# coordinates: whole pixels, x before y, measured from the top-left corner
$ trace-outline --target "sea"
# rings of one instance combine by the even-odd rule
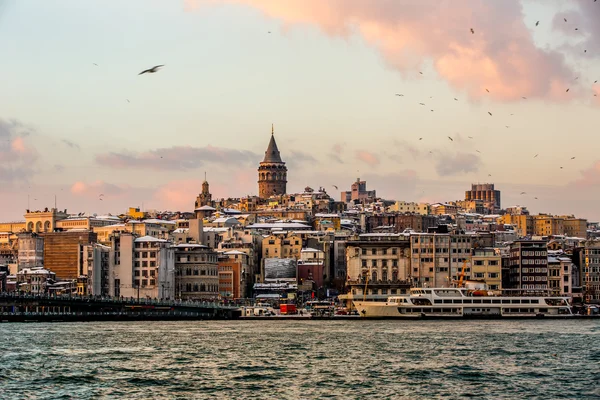
[[[361,320],[251,320],[171,322],[17,323],[0,323],[0,399],[371,399],[435,399],[439,398],[514,399],[600,399],[600,320],[398,321]]]

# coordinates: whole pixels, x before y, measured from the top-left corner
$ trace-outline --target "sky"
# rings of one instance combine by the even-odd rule
[[[274,124],[276,141],[288,168],[288,194],[307,187],[324,187],[334,198],[359,177],[381,197],[394,200],[435,202],[461,200],[472,183],[494,183],[502,193],[502,206],[525,205],[533,212],[569,214],[600,221],[600,135],[600,60],[600,2],[545,0],[221,0],[160,1],[0,0],[0,221],[22,220],[25,210],[57,206],[72,213],[121,214],[131,206],[145,209],[191,211],[206,172],[213,198],[257,195],[257,165],[262,159]],[[140,71],[164,63],[159,73],[138,75]]]

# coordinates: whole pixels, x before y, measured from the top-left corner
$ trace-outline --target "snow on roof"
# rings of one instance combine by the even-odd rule
[[[189,232],[189,229],[187,228],[178,228],[176,229],[172,232],[176,234],[179,233],[184,233]]]
[[[252,229],[308,229],[312,228],[308,225],[297,223],[290,223],[279,222],[275,223],[257,223],[247,226],[247,228]]]
[[[219,211],[223,213],[234,214],[241,214],[241,211],[236,209],[224,208],[223,208]]]
[[[173,247],[182,248],[208,248],[208,246],[200,244],[192,243],[180,243],[182,244],[178,244],[175,246]]]
[[[18,274],[24,275],[25,274],[52,274],[52,272],[46,269],[42,268],[25,268],[18,272]]]
[[[317,213],[313,216],[320,218],[338,218],[340,217],[339,214],[331,213]]]
[[[204,206],[196,208],[194,211],[216,211],[216,209],[210,206],[206,205],[204,205]]]
[[[311,248],[305,248],[301,249],[301,252],[321,252],[322,250]]]
[[[228,255],[245,255],[247,254],[238,250],[231,250],[233,251],[228,251],[223,253],[223,254]]]
[[[219,217],[221,218],[217,218],[211,222],[216,223],[225,223],[231,221],[236,222],[234,223],[239,223],[239,222],[236,218],[230,217]]]
[[[225,232],[229,231],[229,228],[223,227],[203,227],[203,231],[206,232]]]
[[[156,238],[151,236],[142,236],[144,237],[137,238],[133,241],[138,242],[167,242],[167,240],[161,239]]]
[[[176,222],[172,221],[156,219],[148,219],[141,221],[145,223],[166,224],[172,224],[172,225],[176,224]]]

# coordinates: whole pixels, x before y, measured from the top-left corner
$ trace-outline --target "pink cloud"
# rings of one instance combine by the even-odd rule
[[[381,163],[377,156],[373,153],[366,151],[362,150],[360,151],[356,151],[355,158],[371,166],[376,166]]]
[[[586,169],[581,171],[581,177],[569,183],[568,185],[576,188],[581,189],[593,187],[598,187],[600,184],[600,160],[594,163],[593,165]]]
[[[114,197],[118,197],[123,195],[128,192],[130,188],[126,186],[122,186],[105,182],[106,181],[98,180],[97,181],[89,183],[78,181],[73,184],[70,189],[72,194],[80,196],[99,198],[101,194],[103,198]]]
[[[457,90],[466,91],[471,98],[489,97],[504,101],[519,100],[523,96],[565,99],[556,88],[566,88],[573,75],[559,52],[539,48],[534,44],[532,34],[533,27],[525,24],[521,3],[517,1],[488,1],[440,0],[433,2],[418,1],[386,0],[371,2],[359,0],[227,0],[227,2],[241,4],[259,9],[270,17],[279,19],[288,25],[314,24],[331,36],[348,36],[358,32],[372,46],[378,49],[387,63],[405,75],[421,77],[419,73],[431,59],[438,74]],[[206,0],[187,2],[197,7],[202,3],[220,4],[224,3]]]

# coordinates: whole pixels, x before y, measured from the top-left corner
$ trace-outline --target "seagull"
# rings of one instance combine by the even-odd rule
[[[488,113],[491,117],[492,115],[492,113],[488,111]]]
[[[476,150],[477,153],[482,153],[478,150]]]
[[[577,157],[571,157],[571,160],[575,159]]]
[[[338,186],[334,185],[331,185],[337,190],[338,190]]]
[[[456,98],[453,99],[456,101],[458,101],[458,99]]]
[[[473,35],[475,33],[473,28],[471,28],[470,31]]]
[[[567,19],[565,18],[563,18],[566,23],[567,21]]]
[[[422,140],[424,138],[420,137],[419,140]]]
[[[563,169],[562,165],[560,168],[561,169]]]
[[[129,103],[130,103],[130,100],[128,99],[125,100]]]
[[[154,73],[158,72],[159,69],[165,65],[157,65],[149,69],[147,69],[139,73],[138,75],[141,75],[147,73]]]
[[[419,73],[422,75],[424,74],[420,71]]]
[[[567,89],[566,92],[569,92],[570,89]]]
[[[578,29],[579,28],[575,28],[576,32]]]
[[[431,109],[431,113],[432,112],[435,110]]]
[[[537,154],[532,158],[537,158],[539,154]]]
[[[536,26],[540,25],[539,24],[539,21],[537,21],[535,25]]]
[[[536,197],[534,197],[534,199],[539,199]]]
[[[508,126],[506,126],[506,128],[511,128]]]
[[[404,97],[403,96],[405,95],[401,94],[398,94],[397,92],[396,96]]]
[[[268,31],[269,35],[271,32],[272,31]]]
[[[522,97],[522,99],[527,99],[527,97]]]
[[[453,141],[453,138],[449,136],[448,135],[448,139],[452,141]]]
[[[491,177],[493,175],[489,174],[488,173],[488,177]]]
[[[526,192],[522,192],[520,193],[521,195],[526,194]]]
[[[468,136],[469,139],[473,139],[473,137],[472,136]]]
[[[423,106],[426,104],[422,103],[418,103]]]
[[[93,64],[93,65],[98,66],[98,64],[94,63]]]
[[[490,91],[486,88],[485,90],[489,93]]]

